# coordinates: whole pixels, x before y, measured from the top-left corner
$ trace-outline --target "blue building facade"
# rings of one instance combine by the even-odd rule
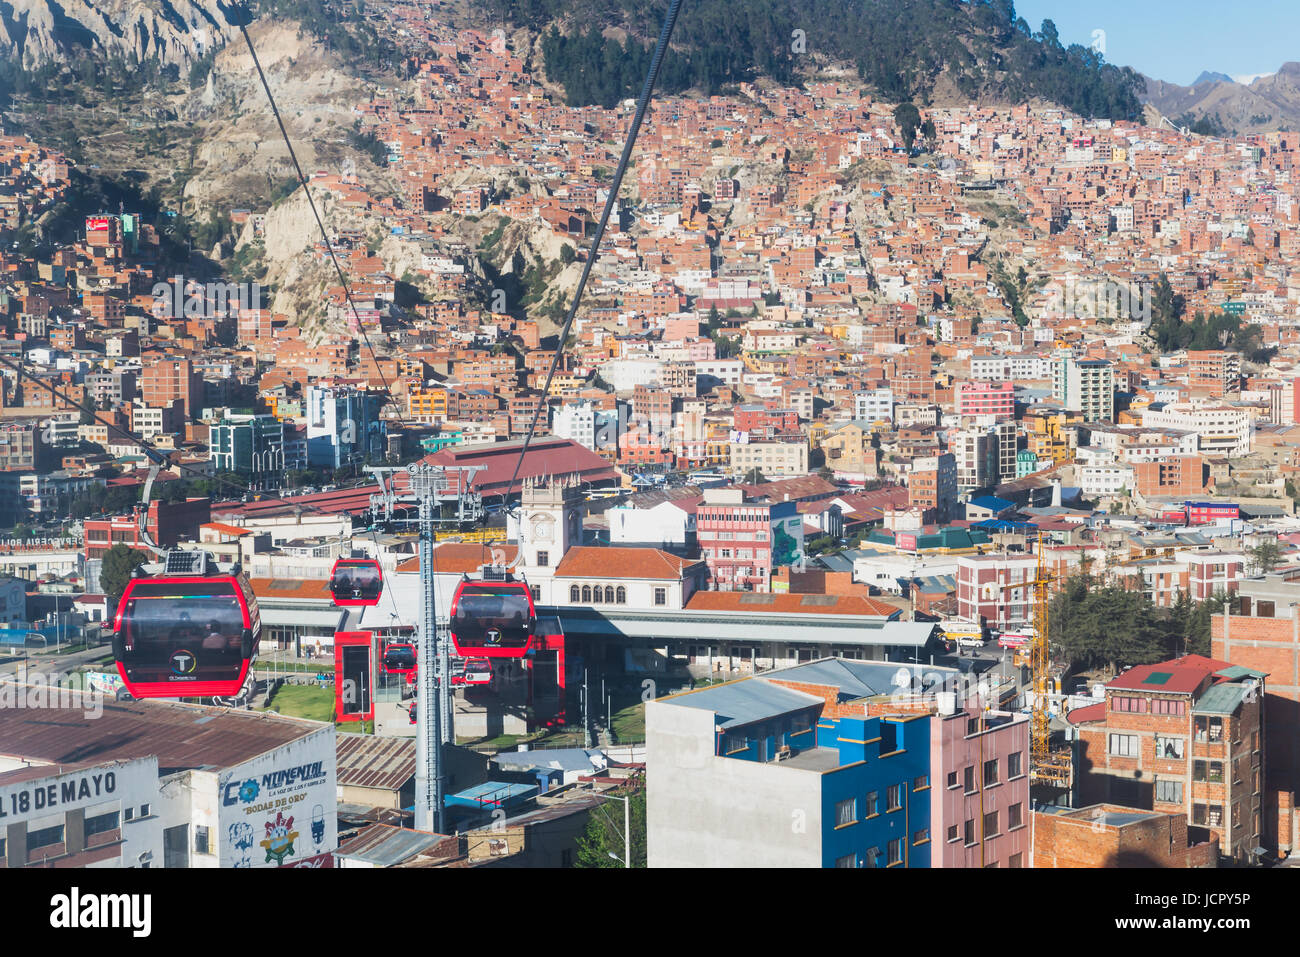
[[[822,809],[822,854],[824,867],[881,867],[928,868],[930,864],[930,741],[929,714],[912,717],[846,717],[818,721],[817,746],[838,749],[841,766],[823,774]]]
[[[929,868],[930,864],[930,715],[822,718],[824,705],[820,703],[741,724],[729,723],[716,736],[716,756],[766,764],[818,748],[823,753],[825,768],[821,773],[821,851],[823,867]]]

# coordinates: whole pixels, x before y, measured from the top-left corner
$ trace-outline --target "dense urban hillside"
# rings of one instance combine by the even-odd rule
[[[697,88],[713,94],[727,84],[766,76],[784,82],[800,71],[831,60],[854,64],[860,77],[887,98],[923,102],[987,99],[1017,104],[1036,99],[1052,101],[1086,117],[1136,119],[1142,114],[1138,98],[1146,83],[1135,71],[1105,63],[1102,55],[1080,45],[1063,46],[1052,21],[1044,21],[1037,32],[1016,14],[1011,0],[809,0],[694,0],[683,5],[659,88],[668,93]],[[637,94],[649,45],[657,34],[668,2],[661,0],[489,0],[494,17],[546,33],[543,48],[548,78],[564,86],[570,105],[611,102]],[[624,37],[601,36],[611,26],[628,34]]]

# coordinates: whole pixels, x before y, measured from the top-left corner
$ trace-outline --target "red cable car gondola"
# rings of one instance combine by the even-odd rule
[[[485,569],[483,578],[476,580],[465,578],[457,587],[450,613],[450,631],[456,654],[462,657],[496,657],[523,658],[529,653],[535,628],[536,614],[531,591],[526,582],[514,579],[507,573]]]
[[[239,697],[256,656],[260,637],[260,612],[246,575],[236,569],[222,573],[202,551],[170,552],[162,566],[142,566],[123,592],[114,620],[113,650],[119,672],[129,693],[136,698]]]
[[[383,588],[382,572],[378,561],[373,559],[338,558],[333,565],[328,587],[332,595],[334,606],[373,606],[378,604]]]
[[[386,674],[405,675],[415,672],[417,668],[416,648],[414,644],[407,642],[394,642],[385,647],[382,657],[382,665]]]

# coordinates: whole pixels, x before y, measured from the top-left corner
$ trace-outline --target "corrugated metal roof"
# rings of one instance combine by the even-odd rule
[[[416,750],[414,738],[347,734],[339,735],[336,746],[338,782],[340,786],[362,787],[398,791],[416,774]]]
[[[1255,670],[1238,665],[1233,665],[1215,672],[1216,676],[1231,680],[1235,680],[1244,677],[1251,677],[1262,678],[1267,677],[1268,673]]]
[[[341,845],[335,854],[367,862],[380,867],[392,867],[421,853],[429,851],[446,841],[456,838],[429,832],[398,828],[382,824],[374,824],[368,826],[355,837]]]
[[[58,703],[71,706],[33,709],[0,708],[0,754],[37,759],[58,764],[120,760],[157,756],[160,773],[210,766],[220,768],[232,766],[331,726],[303,719],[283,717],[272,712],[251,712],[157,700],[118,702],[99,698],[93,704],[78,692],[60,691]],[[99,718],[88,721],[87,714],[102,706]]]
[[[715,686],[672,697],[672,704],[714,712],[717,724],[724,728],[747,724],[806,708],[822,700],[810,695],[751,678],[733,683]]]
[[[900,687],[914,688],[919,681],[925,687],[930,687],[945,678],[954,679],[961,673],[956,669],[946,667],[894,662],[865,661],[840,658],[828,658],[763,674],[762,679],[783,680],[839,688],[841,699],[852,699],[891,693]]]
[[[1210,687],[1192,707],[1193,714],[1208,714],[1231,715],[1237,710],[1250,687],[1245,684],[1228,682]]]

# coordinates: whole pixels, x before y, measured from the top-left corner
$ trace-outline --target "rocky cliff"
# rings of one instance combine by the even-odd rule
[[[28,68],[67,57],[79,49],[106,56],[119,56],[131,62],[155,58],[184,68],[207,52],[228,42],[238,31],[227,15],[227,6],[216,0],[31,0],[0,0],[0,56],[20,61]]]

